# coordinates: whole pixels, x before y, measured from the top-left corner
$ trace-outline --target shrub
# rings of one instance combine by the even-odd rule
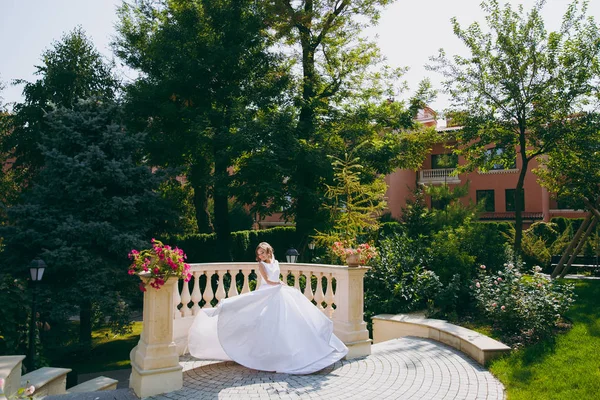
[[[552,281],[540,273],[542,269],[538,266],[533,268],[531,274],[522,274],[517,267],[511,263],[496,273],[489,273],[484,265],[480,266],[480,273],[473,286],[473,291],[478,307],[482,314],[494,324],[494,328],[498,330],[511,342],[535,341],[543,337],[548,336],[574,301],[573,285]]]
[[[297,242],[296,232],[294,227],[276,227],[263,230],[252,230],[233,232],[231,234],[231,252],[233,261],[254,261],[256,257],[254,253],[257,245],[261,242],[265,241],[271,244],[275,250],[275,257],[279,260],[285,260],[285,253],[290,246],[295,246]],[[190,263],[201,263],[223,261],[218,259],[214,249],[216,245],[216,234],[198,234],[183,236],[176,236],[163,240],[185,249]]]

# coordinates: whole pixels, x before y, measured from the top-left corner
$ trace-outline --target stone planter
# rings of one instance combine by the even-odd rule
[[[347,256],[346,257],[346,263],[348,267],[359,267],[359,255],[357,254],[352,254]]]

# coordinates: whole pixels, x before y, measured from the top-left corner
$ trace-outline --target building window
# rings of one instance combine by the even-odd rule
[[[449,200],[444,198],[442,199],[437,199],[431,198],[431,209],[440,210],[445,210],[446,208],[449,204]]]
[[[500,147],[494,147],[496,148],[487,149],[485,152],[485,163],[490,170],[516,169],[516,155],[515,157],[510,165],[506,169],[502,162],[502,158],[505,152],[504,148]]]
[[[455,168],[458,166],[458,156],[455,154],[435,154],[431,156],[432,164],[432,169],[436,169]]]
[[[478,204],[482,202],[484,203],[484,211],[489,212],[495,212],[495,207],[494,190],[476,190],[476,200]]]
[[[505,195],[506,211],[513,211],[513,213],[516,209],[516,198],[515,193],[516,195],[516,189],[506,189],[505,191]],[[524,194],[524,190],[522,190],[521,195],[522,208],[521,212],[525,209]]]

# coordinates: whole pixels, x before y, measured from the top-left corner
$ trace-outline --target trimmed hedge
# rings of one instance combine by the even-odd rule
[[[276,227],[263,230],[250,230],[234,232],[231,233],[231,245],[232,261],[237,261],[244,262],[255,261],[255,249],[260,242],[267,242],[274,247],[276,260],[285,261],[285,253],[290,246],[296,246],[296,232],[295,227]],[[187,261],[190,263],[202,263],[222,261],[218,260],[214,250],[216,247],[216,233],[210,234],[200,234],[184,236],[176,236],[166,239],[165,242],[173,246],[177,246],[184,250],[188,256]]]

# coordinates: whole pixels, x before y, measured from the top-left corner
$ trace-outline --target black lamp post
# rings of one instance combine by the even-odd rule
[[[29,266],[33,288],[32,293],[32,303],[31,324],[29,334],[29,363],[28,372],[32,372],[35,367],[35,344],[36,334],[35,336],[36,328],[37,284],[42,278],[47,265],[41,258],[36,258],[31,261]]]
[[[298,259],[299,253],[295,248],[291,248],[286,251],[286,258],[288,263],[296,263],[297,259]]]
[[[312,262],[313,256],[314,255],[315,243],[316,242],[312,241],[308,243],[308,249],[310,250],[309,255],[310,253],[310,257],[309,262]]]

